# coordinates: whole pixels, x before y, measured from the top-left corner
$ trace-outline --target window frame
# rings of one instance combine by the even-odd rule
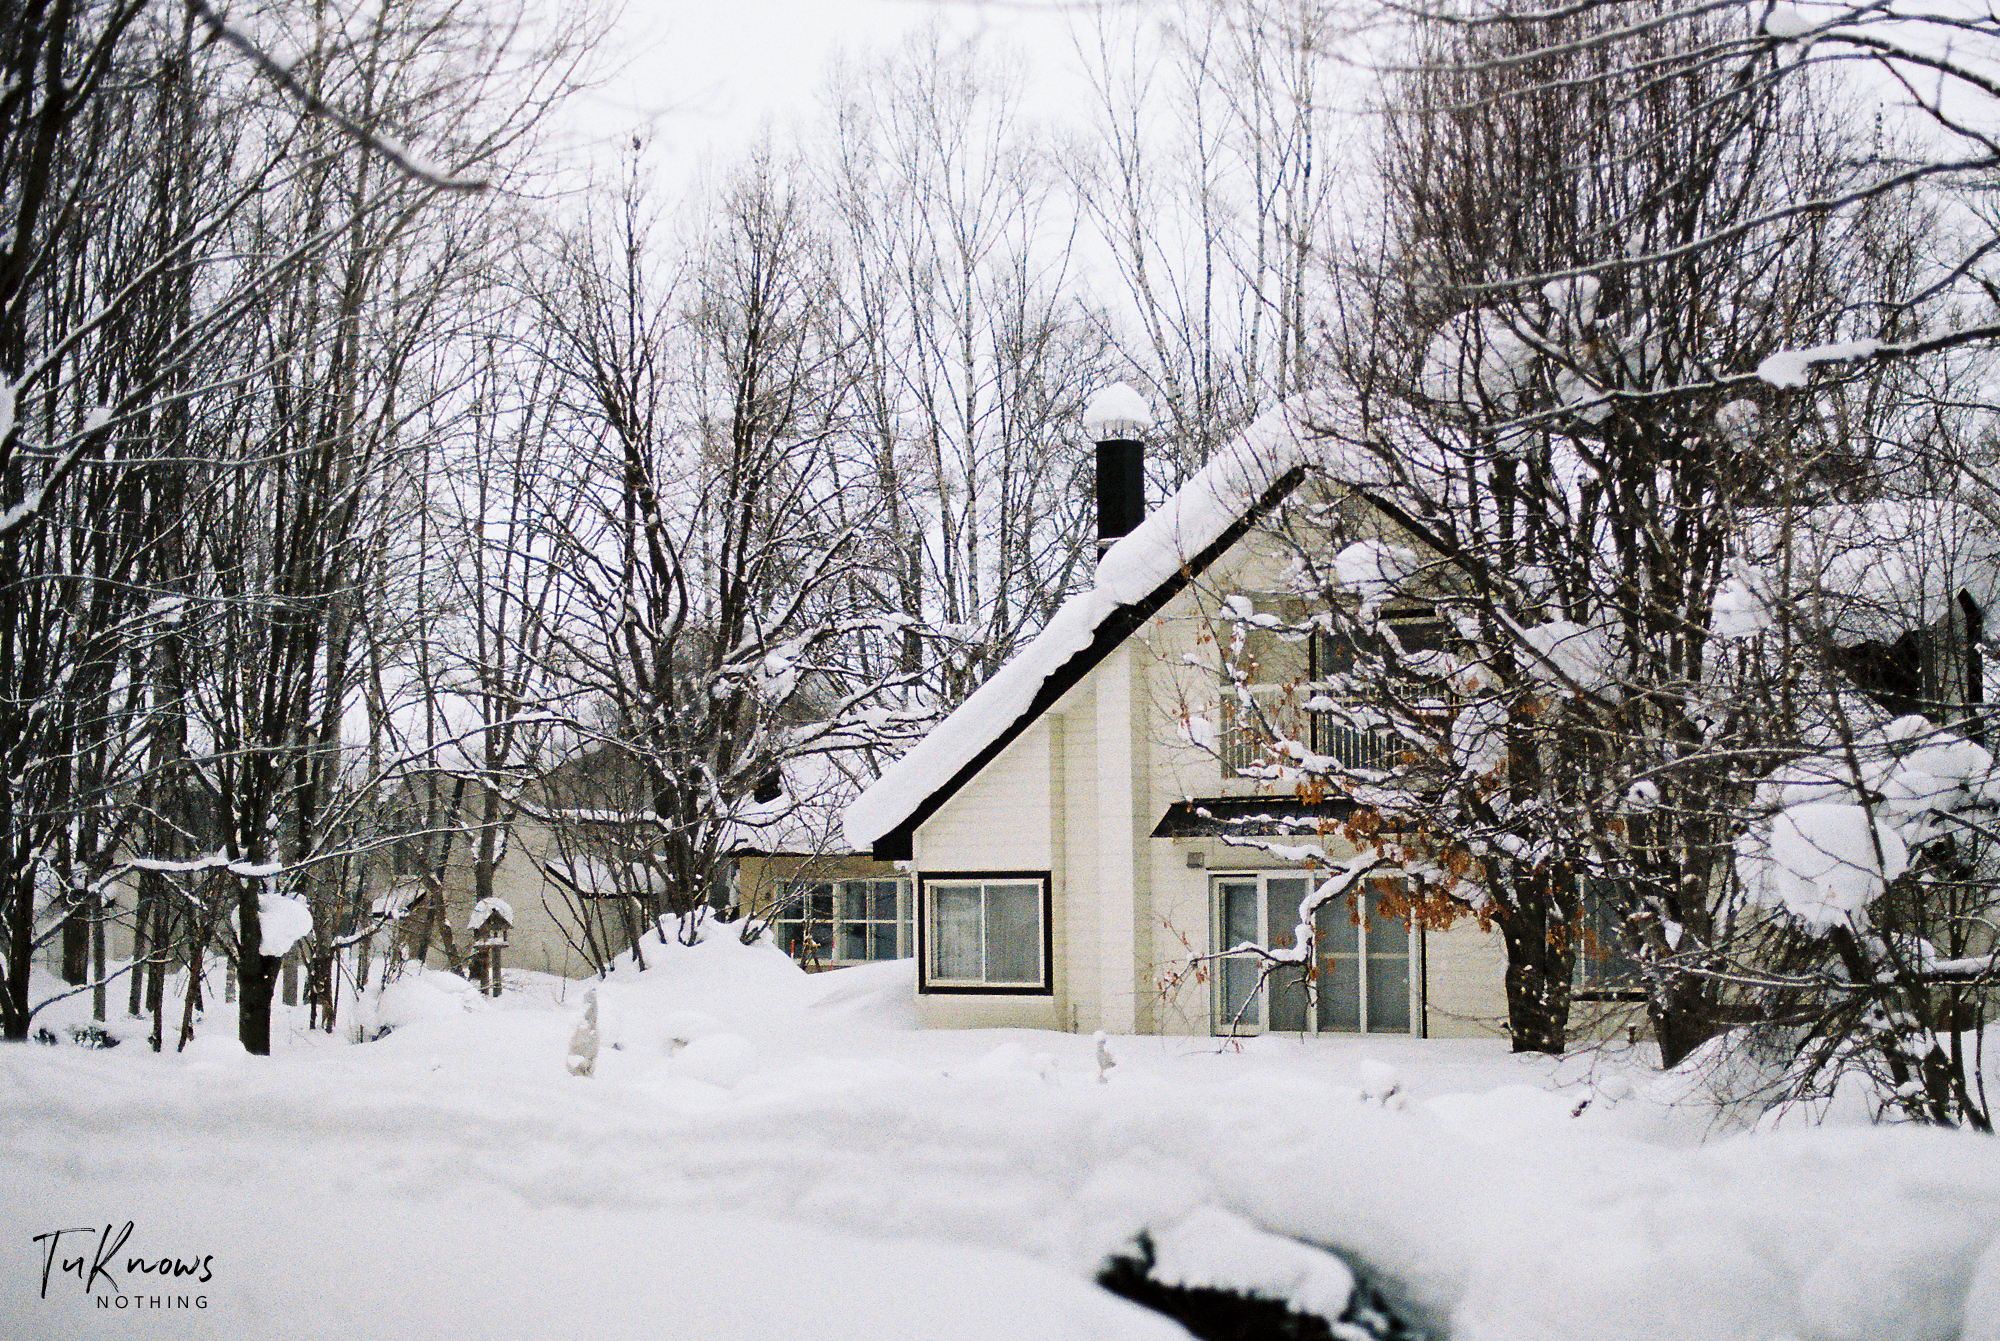
[[[1321,1009],[1307,1008],[1305,1036],[1389,1037],[1427,1037],[1426,935],[1421,925],[1406,925],[1406,954],[1399,957],[1373,948],[1370,927],[1373,920],[1364,903],[1356,929],[1356,1010],[1360,1028],[1348,1030],[1321,1025]],[[1229,882],[1256,882],[1259,924],[1268,926],[1271,913],[1269,883],[1274,880],[1305,878],[1309,885],[1325,878],[1324,868],[1253,868],[1209,871],[1207,881],[1211,944],[1217,957],[1210,990],[1210,1033],[1215,1038],[1246,1038],[1271,1033],[1271,982],[1262,980],[1256,989],[1256,1010],[1234,1026],[1230,1024],[1223,967],[1225,943],[1221,886]],[[1408,1019],[1403,1029],[1370,1029],[1368,1001],[1372,959],[1401,957],[1405,965]],[[1351,916],[1347,898],[1375,899],[1380,895],[1366,886],[1321,909],[1320,917]],[[1323,972],[1328,953],[1323,944],[1316,947],[1314,975]],[[1240,958],[1259,964],[1263,961],[1247,955]],[[1323,987],[1308,999],[1316,1003]]]
[[[920,995],[1054,996],[1054,977],[1052,872],[1045,870],[979,870],[918,873],[915,884],[914,928],[918,971],[917,989]],[[989,885],[1037,883],[1040,891],[1040,980],[1038,984],[996,984],[974,983],[961,979],[934,981],[931,975],[933,885]]]
[[[781,908],[793,899],[799,900],[797,917],[780,914],[770,919],[771,934],[777,947],[796,963],[805,964],[807,960],[792,952],[783,942],[784,927],[825,927],[830,941],[826,953],[811,957],[822,968],[848,967],[907,958],[915,952],[915,888],[908,876],[900,873],[894,876],[839,876],[786,882],[778,901]],[[841,958],[837,953],[843,923],[858,923],[873,926],[890,924],[872,916],[856,919],[842,915],[853,886],[871,887],[883,883],[896,885],[896,916],[894,920],[897,953],[890,960]],[[827,919],[812,918],[810,900],[821,886],[827,889],[832,915]]]

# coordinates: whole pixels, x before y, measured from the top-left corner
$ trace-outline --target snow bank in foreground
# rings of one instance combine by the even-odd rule
[[[383,1040],[355,1047],[280,1028],[278,1055],[262,1060],[204,1040],[228,1035],[218,1019],[190,1055],[25,1045],[0,1052],[0,1233],[21,1246],[15,1287],[0,1292],[0,1336],[130,1336],[133,1320],[93,1308],[76,1281],[39,1298],[27,1254],[35,1233],[133,1220],[140,1250],[214,1255],[207,1310],[175,1314],[163,1334],[198,1338],[452,1335],[751,1338],[1163,1337],[1172,1329],[1090,1284],[1103,1262],[1147,1232],[1184,1280],[1234,1278],[1324,1305],[1344,1289],[1338,1266],[1289,1242],[1309,1241],[1394,1285],[1424,1323],[1461,1341],[1935,1341],[2000,1334],[2000,1147],[1989,1138],[1920,1130],[1854,1128],[1739,1135],[1695,1147],[1714,1110],[1665,1107],[1687,1082],[1599,1062],[1594,1083],[1559,1088],[1547,1065],[1489,1044],[1371,1038],[1259,1039],[1223,1052],[1209,1039],[1119,1038],[1102,1084],[1089,1035],[1004,1031],[916,1032],[879,1022],[900,964],[811,975],[724,930],[699,946],[652,946],[646,973],[625,967],[597,987],[607,1034],[596,1075],[572,1078],[562,1062],[589,985],[522,976],[534,991],[464,999],[434,982]]]

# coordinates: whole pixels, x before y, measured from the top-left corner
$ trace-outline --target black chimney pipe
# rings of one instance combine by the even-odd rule
[[[1143,449],[1139,441],[1127,438],[1112,438],[1096,442],[1096,495],[1098,515],[1098,546],[1100,551],[1138,527],[1144,517]]]

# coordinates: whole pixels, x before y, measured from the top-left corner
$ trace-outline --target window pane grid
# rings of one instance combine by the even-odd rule
[[[1403,918],[1383,913],[1378,894],[1352,895],[1318,910],[1315,921],[1317,971],[1311,984],[1318,1009],[1311,1009],[1301,971],[1282,965],[1266,976],[1262,962],[1251,956],[1224,959],[1215,978],[1217,1032],[1408,1032],[1411,1026],[1411,931]],[[1278,874],[1216,877],[1212,884],[1218,950],[1256,938],[1254,928],[1263,927],[1268,947],[1279,948],[1294,944],[1298,905],[1310,886],[1304,877]]]
[[[788,907],[772,924],[780,948],[796,959],[830,965],[878,961],[910,956],[914,947],[908,882],[895,880],[846,880],[796,887],[786,896]]]

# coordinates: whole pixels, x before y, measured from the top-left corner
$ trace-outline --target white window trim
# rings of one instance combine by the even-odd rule
[[[977,871],[922,873],[917,878],[917,904],[915,912],[919,993],[940,995],[1053,996],[1053,917],[1051,872],[1041,871]],[[1037,954],[1041,979],[1036,983],[992,983],[962,979],[935,979],[931,976],[934,947],[931,924],[934,906],[931,890],[936,886],[995,885],[1015,885],[1036,883],[1040,890],[1039,917],[1041,934]]]
[[[1315,991],[1306,1014],[1306,1034],[1352,1036],[1375,1032],[1387,1037],[1420,1036],[1423,1026],[1424,989],[1421,981],[1425,960],[1421,929],[1411,926],[1408,935],[1409,1026],[1401,1031],[1371,1031],[1368,1027],[1368,919],[1364,916],[1357,928],[1357,1015],[1361,1025],[1358,1031],[1321,1029]],[[1229,947],[1224,941],[1223,910],[1217,887],[1223,882],[1256,879],[1259,887],[1260,926],[1269,928],[1269,879],[1323,879],[1325,874],[1299,868],[1259,868],[1240,870],[1212,870],[1206,871],[1211,943],[1218,955]],[[1232,1022],[1224,999],[1225,985],[1221,961],[1211,976],[1211,1032],[1218,1037],[1253,1037],[1269,1032],[1269,984],[1259,984],[1254,1022],[1247,1012],[1241,1022]]]

